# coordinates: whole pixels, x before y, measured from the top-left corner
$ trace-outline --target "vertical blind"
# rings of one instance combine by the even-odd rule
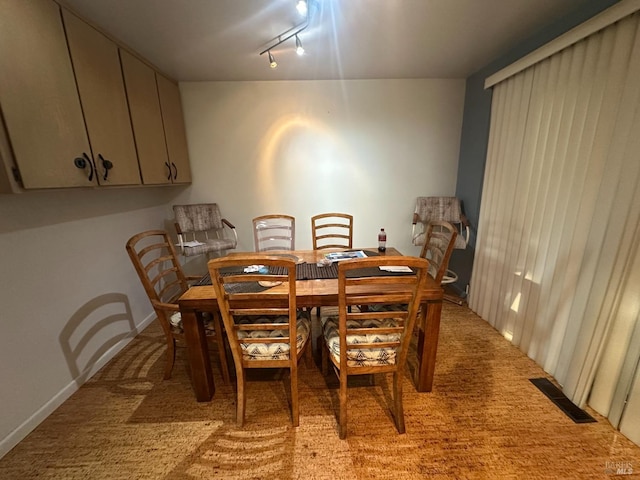
[[[475,256],[468,305],[558,380],[566,394],[581,406],[586,400],[609,332],[623,306],[624,292],[630,288],[640,289],[636,276],[628,276],[627,267],[638,248],[637,236],[640,213],[640,12],[636,12],[495,85],[493,93],[490,133]]]

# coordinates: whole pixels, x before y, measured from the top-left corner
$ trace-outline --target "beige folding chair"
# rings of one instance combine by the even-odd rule
[[[220,255],[224,254],[228,251],[236,248],[238,240],[237,233],[234,225],[221,216],[220,209],[216,203],[207,203],[205,204],[173,205],[175,224],[180,250],[183,256],[192,256],[213,253]]]

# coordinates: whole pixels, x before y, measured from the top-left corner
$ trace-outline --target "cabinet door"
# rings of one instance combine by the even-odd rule
[[[143,184],[171,184],[174,171],[169,164],[157,87],[154,70],[132,55],[121,49],[120,53],[127,96],[142,178]]]
[[[90,142],[97,171],[99,183],[103,185],[132,185],[141,183],[135,146],[125,91],[117,45],[92,27],[64,8],[63,15],[70,51]]]
[[[50,0],[1,0],[0,5],[0,93],[0,103],[15,161],[19,169],[24,188],[45,188],[89,186],[95,182],[95,176],[89,181],[89,163],[85,160],[85,170],[75,166],[74,160],[91,154],[58,5]]]
[[[157,82],[168,153],[173,172],[172,181],[175,183],[191,183],[191,176],[183,113],[178,85],[161,75],[156,73]]]

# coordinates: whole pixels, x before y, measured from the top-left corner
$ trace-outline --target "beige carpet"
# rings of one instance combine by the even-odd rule
[[[300,427],[291,428],[285,387],[276,374],[256,379],[249,384],[245,429],[235,428],[235,394],[233,386],[224,386],[213,354],[216,395],[211,403],[195,403],[189,380],[184,350],[179,350],[172,380],[162,381],[164,347],[159,328],[154,324],[0,461],[0,479],[181,479],[204,478],[237,479],[594,479],[612,478],[611,471],[618,464],[630,465],[637,474],[617,478],[640,478],[640,449],[614,430],[603,417],[589,411],[599,422],[576,425],[529,382],[529,378],[546,376],[542,370],[467,308],[445,304],[433,393],[417,393],[407,376],[404,399],[407,434],[398,435],[389,413],[390,379],[376,376],[375,385],[368,381],[357,381],[349,391],[348,439],[338,440],[336,421],[337,395],[334,375],[324,379],[316,365],[300,365]]]

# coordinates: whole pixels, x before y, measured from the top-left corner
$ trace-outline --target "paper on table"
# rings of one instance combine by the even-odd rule
[[[202,245],[204,245],[204,243],[203,242],[195,241],[185,241],[187,242],[183,242],[183,246],[186,247],[194,247]],[[180,244],[176,244],[176,246],[180,246]]]
[[[364,251],[360,250],[350,250],[352,251],[334,252],[325,254],[325,258],[332,261],[339,261],[358,258],[366,258],[367,256]]]
[[[411,268],[410,268],[406,266],[380,266],[379,268],[384,271],[401,273],[399,272],[412,272]]]

